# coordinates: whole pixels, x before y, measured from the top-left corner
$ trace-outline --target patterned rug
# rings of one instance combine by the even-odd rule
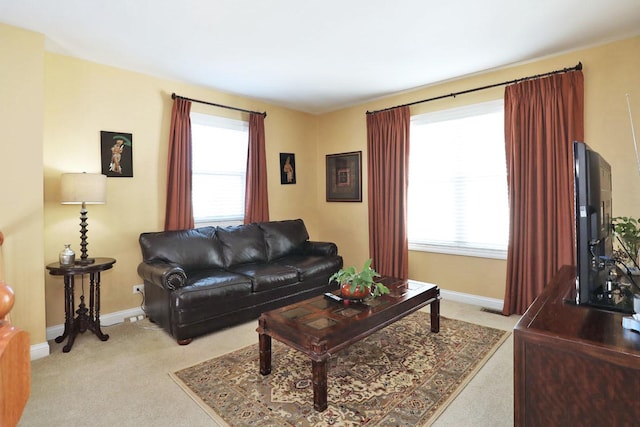
[[[310,360],[301,353],[288,347],[274,339],[272,343],[272,373],[263,377],[259,372],[259,355],[256,335],[256,344],[169,374],[215,421],[224,426],[402,426],[429,425],[435,420],[508,336],[509,332],[441,317],[440,333],[430,333],[430,314],[418,311],[333,355],[329,362],[328,385],[328,409],[321,413],[314,411]]]

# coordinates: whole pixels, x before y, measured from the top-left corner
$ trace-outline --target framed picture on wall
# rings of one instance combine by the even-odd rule
[[[331,202],[362,202],[362,165],[361,163],[362,151],[354,152],[326,155],[326,201]]]
[[[101,165],[102,173],[108,177],[133,177],[132,146],[132,133],[104,131],[100,131],[101,143]]]
[[[280,164],[281,184],[295,184],[296,182],[295,155],[296,154],[290,153],[280,153]]]

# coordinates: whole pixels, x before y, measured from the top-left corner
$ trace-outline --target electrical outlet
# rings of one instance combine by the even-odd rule
[[[134,285],[133,288],[133,294],[144,293],[144,285],[140,284],[138,285]]]

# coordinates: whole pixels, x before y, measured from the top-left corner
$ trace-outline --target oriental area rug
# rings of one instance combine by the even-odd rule
[[[418,311],[333,355],[328,364],[328,408],[322,413],[313,409],[313,391],[311,377],[311,363],[308,357],[274,339],[272,343],[272,373],[264,377],[259,372],[259,354],[256,333],[256,344],[175,372],[170,376],[221,426],[406,426],[429,425],[436,419],[508,336],[510,332],[441,317],[439,334],[430,332],[430,314]]]

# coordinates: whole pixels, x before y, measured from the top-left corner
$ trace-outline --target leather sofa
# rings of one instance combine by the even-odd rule
[[[181,344],[188,344],[195,337],[256,318],[263,312],[333,290],[336,285],[328,283],[328,278],[343,266],[343,261],[334,243],[310,241],[306,227],[301,219],[258,223],[229,227],[204,227],[186,230],[142,233],[139,238],[143,259],[137,270],[144,283],[145,309],[150,320],[161,326]]]

